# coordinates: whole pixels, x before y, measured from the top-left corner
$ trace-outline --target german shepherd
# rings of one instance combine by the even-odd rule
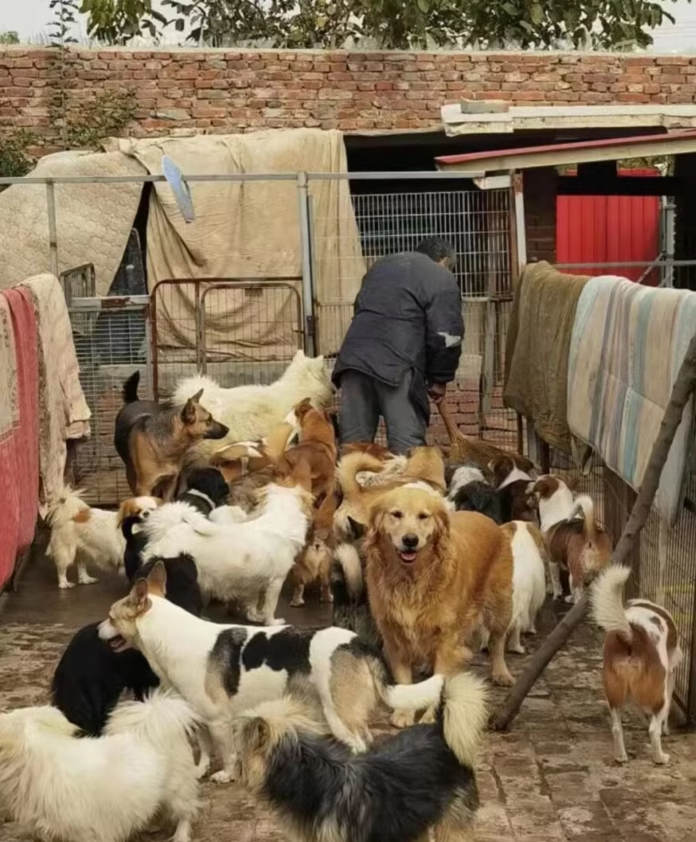
[[[187,400],[183,407],[174,407],[149,400],[139,400],[138,395],[140,374],[137,370],[125,381],[122,392],[124,405],[116,418],[114,444],[116,450],[126,466],[127,479],[132,492],[138,496],[156,496],[169,503],[175,496],[186,452],[201,439],[222,439],[228,434],[228,428],[214,419],[211,414],[199,403],[203,389]],[[137,489],[149,489],[141,494]]]

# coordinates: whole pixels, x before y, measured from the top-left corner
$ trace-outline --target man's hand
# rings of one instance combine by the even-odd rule
[[[433,383],[428,386],[428,394],[430,399],[438,406],[445,397],[447,385],[443,383]]]

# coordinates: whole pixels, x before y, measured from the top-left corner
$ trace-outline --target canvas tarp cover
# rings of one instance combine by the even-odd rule
[[[88,263],[94,264],[96,279],[96,294],[102,296],[107,294],[119,265],[136,215],[142,189],[141,183],[98,184],[55,184],[58,267],[60,272]],[[0,241],[3,245],[0,267],[0,288],[6,289],[28,277],[51,271],[46,187],[42,184],[15,184],[0,193]],[[43,157],[30,175],[36,177],[83,176],[137,176],[145,174],[143,167],[134,159],[118,153],[61,152]]]
[[[165,279],[301,277],[301,252],[298,189],[295,181],[189,182],[194,214],[193,222],[184,220],[173,191],[167,183],[157,184],[151,198],[147,234],[149,287]],[[341,132],[300,129],[224,136],[205,136],[116,141],[117,148],[138,160],[152,174],[162,174],[162,155],[169,156],[184,175],[258,173],[345,172],[348,166]],[[365,267],[347,179],[312,181],[315,296],[319,311],[335,314],[347,324],[336,324],[336,318],[319,319],[319,349],[326,353],[335,352],[346,330],[353,308],[331,306],[353,304]],[[207,293],[204,310],[207,359],[284,359],[298,346],[296,304],[289,292],[248,295],[243,290]],[[196,341],[194,284],[160,286],[157,299],[158,346],[165,350],[168,362],[192,360]]]

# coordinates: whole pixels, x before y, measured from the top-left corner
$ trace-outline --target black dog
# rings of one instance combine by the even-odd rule
[[[490,518],[498,525],[504,523],[500,493],[488,483],[475,480],[458,488],[454,495],[451,499],[457,511],[471,511],[480,513]]]
[[[100,736],[112,711],[125,691],[131,691],[137,700],[142,701],[147,693],[159,685],[159,681],[142,653],[134,649],[118,652],[113,651],[107,642],[98,637],[99,622],[81,628],[71,640],[61,658],[52,680],[52,704],[61,710],[66,718],[90,736]],[[189,555],[182,554],[177,557],[164,560],[167,577],[166,599],[197,616],[201,616],[203,604],[195,563]],[[158,559],[153,558],[137,570],[133,578],[146,577]]]

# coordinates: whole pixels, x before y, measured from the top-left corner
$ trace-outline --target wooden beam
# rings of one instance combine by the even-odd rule
[[[557,183],[557,195],[602,195],[609,196],[613,195],[638,196],[678,196],[686,194],[693,194],[696,190],[696,182],[670,177],[647,177],[633,176],[600,178],[577,176],[560,176]]]

